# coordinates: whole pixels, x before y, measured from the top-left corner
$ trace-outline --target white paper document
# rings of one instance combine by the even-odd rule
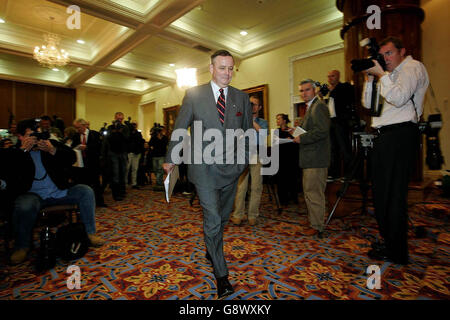
[[[166,200],[168,203],[173,192],[174,188],[179,176],[179,171],[178,166],[175,166],[172,171],[168,174],[164,182],[165,192]]]
[[[298,136],[307,132],[307,131],[302,128],[298,126],[297,126],[294,131],[292,135],[294,138]]]
[[[293,139],[287,138],[281,138],[275,137],[275,143],[279,144],[292,143],[294,142]]]

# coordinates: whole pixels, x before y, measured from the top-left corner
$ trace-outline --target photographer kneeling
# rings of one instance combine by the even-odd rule
[[[96,235],[95,220],[95,199],[93,190],[88,186],[81,184],[69,187],[68,173],[72,165],[76,160],[76,156],[72,149],[56,141],[50,140],[41,133],[37,132],[37,127],[34,119],[20,121],[17,125],[17,131],[21,146],[10,155],[15,168],[10,169],[18,174],[14,190],[10,191],[17,196],[14,202],[12,215],[15,240],[15,248],[10,260],[15,265],[25,260],[32,240],[32,231],[41,208],[54,205],[71,204],[77,204],[80,209],[80,216],[85,228],[92,246],[97,247],[103,245],[104,241]]]
[[[373,192],[375,213],[383,243],[374,243],[368,254],[370,258],[377,260],[388,260],[400,264],[408,264],[408,249],[407,238],[408,224],[407,201],[408,186],[412,168],[416,156],[419,130],[417,124],[422,112],[422,107],[429,80],[427,72],[423,64],[409,56],[405,56],[405,49],[399,38],[389,37],[380,43],[379,54],[383,56],[386,63],[386,73],[376,59],[372,61],[376,65],[365,71],[367,75],[363,97],[363,105],[367,108],[371,108],[372,84],[375,76],[379,78],[379,92],[384,99],[380,115],[372,118],[372,126],[378,133],[378,137],[374,140],[373,153]]]

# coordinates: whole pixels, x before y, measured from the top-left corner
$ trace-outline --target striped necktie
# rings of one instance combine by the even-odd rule
[[[219,119],[223,125],[224,122],[225,106],[225,100],[224,91],[222,87],[219,91],[220,91],[220,94],[217,101],[217,108],[219,115]]]

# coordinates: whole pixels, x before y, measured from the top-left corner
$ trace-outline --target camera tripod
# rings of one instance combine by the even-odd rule
[[[368,172],[367,163],[368,159],[369,149],[373,147],[373,139],[375,135],[363,132],[358,132],[353,134],[359,137],[360,147],[357,143],[357,151],[355,156],[351,163],[351,172],[344,177],[343,185],[337,193],[337,199],[327,220],[324,228],[326,228],[332,217],[339,203],[344,196],[348,188],[350,183],[355,180],[355,178],[362,168],[362,178],[359,178],[360,188],[362,196],[362,212],[363,214],[367,213],[368,191]]]

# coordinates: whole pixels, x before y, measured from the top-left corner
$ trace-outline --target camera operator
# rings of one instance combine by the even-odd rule
[[[384,100],[380,116],[372,118],[372,126],[378,133],[378,137],[374,140],[373,153],[373,192],[375,212],[380,234],[384,242],[372,244],[372,248],[369,252],[369,257],[376,260],[389,260],[399,264],[408,264],[407,228],[408,230],[407,197],[409,180],[413,163],[416,158],[418,148],[418,128],[417,123],[422,113],[422,107],[429,80],[427,72],[423,64],[409,56],[405,56],[406,51],[400,39],[391,36],[381,42],[379,52],[384,57],[387,72],[385,72],[376,59],[372,61],[376,65],[366,70],[366,81],[363,96],[363,105],[367,108],[371,108],[372,82],[375,76],[379,78],[379,93]]]
[[[14,180],[6,186],[14,197],[18,197],[14,200],[12,218],[15,237],[15,249],[11,257],[11,263],[18,264],[25,260],[32,240],[32,230],[40,209],[47,206],[66,204],[78,204],[80,209],[80,217],[85,226],[92,246],[100,246],[105,242],[96,235],[95,222],[95,202],[94,193],[90,187],[80,184],[70,187],[69,182],[69,173],[72,165],[76,159],[75,153],[68,147],[56,141],[44,137],[38,133],[35,119],[21,120],[17,125],[17,131],[20,142],[9,156],[10,170],[15,176]]]
[[[104,149],[111,166],[111,186],[113,199],[117,201],[123,200],[126,194],[126,189],[125,185],[126,179],[126,172],[128,159],[127,155],[128,151],[128,139],[130,134],[128,126],[122,123],[125,115],[121,112],[116,112],[114,118],[113,125],[108,126],[106,138],[104,140]]]
[[[130,134],[128,146],[128,155],[127,174],[127,178],[131,167],[131,183],[133,189],[140,189],[137,185],[137,174],[139,166],[139,162],[141,157],[141,155],[144,151],[144,143],[145,141],[142,136],[141,132],[138,131],[137,126],[137,122],[133,120],[130,124],[131,129]]]
[[[330,125],[331,151],[332,155],[329,175],[334,178],[338,178],[349,169],[350,162],[352,157],[351,152],[351,122],[355,117],[356,113],[353,107],[354,103],[354,88],[350,83],[346,82],[344,83],[340,82],[340,72],[337,70],[333,70],[328,73],[328,79],[329,99],[328,103],[329,107],[334,104],[334,113],[330,110],[331,121]],[[344,166],[344,172],[341,171],[341,165],[342,161]]]

